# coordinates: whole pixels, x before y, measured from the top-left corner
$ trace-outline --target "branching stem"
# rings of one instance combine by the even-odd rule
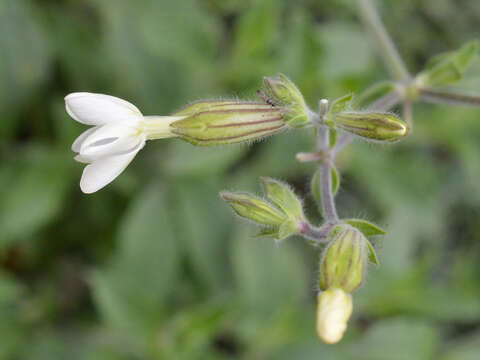
[[[356,0],[357,7],[359,15],[364,24],[370,32],[378,45],[380,54],[382,57],[388,69],[394,78],[400,81],[407,81],[410,79],[410,75],[395,46],[387,32],[371,0]]]

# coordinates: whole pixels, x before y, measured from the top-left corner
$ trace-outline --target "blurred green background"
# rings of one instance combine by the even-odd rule
[[[150,142],[121,176],[102,191],[89,196],[81,193],[78,185],[83,165],[75,162],[69,146],[84,128],[67,116],[62,97],[73,91],[102,92],[130,100],[146,114],[166,115],[197,99],[228,97],[253,98],[263,76],[284,72],[298,84],[313,107],[320,97],[333,98],[389,77],[357,18],[353,0],[0,0],[0,360],[246,359],[479,360],[480,354],[480,110],[432,105],[415,105],[415,132],[405,141],[388,147],[356,142],[339,157],[343,185],[337,197],[340,216],[361,216],[385,226],[390,234],[377,243],[382,267],[370,269],[366,285],[354,295],[355,313],[345,338],[338,347],[320,344],[315,335],[315,296],[318,254],[298,237],[280,244],[251,238],[254,229],[235,218],[217,194],[222,189],[259,191],[258,179],[261,174],[289,181],[306,200],[307,214],[315,221],[321,221],[308,191],[313,167],[295,162],[295,153],[313,148],[313,130],[292,131],[256,144],[204,149],[173,140]],[[480,37],[480,2],[476,0],[379,0],[380,12],[411,71],[418,71],[433,54],[458,48],[465,41]],[[480,91],[480,62],[475,63],[460,87]]]

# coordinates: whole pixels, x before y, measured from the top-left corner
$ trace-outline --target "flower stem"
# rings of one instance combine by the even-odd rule
[[[418,87],[420,94],[421,99],[427,102],[440,103],[459,105],[473,106],[480,107],[480,95],[468,93],[449,90]]]
[[[371,0],[356,0],[358,12],[361,19],[372,35],[378,45],[380,54],[382,57],[388,69],[394,78],[400,81],[406,81],[410,79],[410,75],[395,46],[387,32]]]
[[[320,121],[317,125],[318,132],[317,135],[317,150],[322,152],[326,155],[323,159],[320,165],[321,176],[320,189],[322,203],[321,205],[326,222],[334,222],[338,221],[338,217],[334,200],[334,196],[332,186],[331,174],[332,170],[332,156],[330,152],[330,141],[328,128],[323,123],[324,118],[328,110],[328,100],[322,99],[319,103],[319,113]]]

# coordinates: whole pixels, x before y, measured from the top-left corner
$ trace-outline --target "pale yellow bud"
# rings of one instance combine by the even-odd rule
[[[337,288],[338,289],[329,289],[318,294],[317,321],[317,333],[320,339],[325,343],[330,344],[334,344],[338,342],[342,339],[343,335],[347,328],[347,323],[352,313],[353,308],[351,295],[342,290]]]

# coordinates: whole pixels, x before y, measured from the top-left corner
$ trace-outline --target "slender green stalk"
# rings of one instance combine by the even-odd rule
[[[420,94],[421,99],[426,102],[441,103],[460,105],[473,106],[480,107],[480,95],[456,91],[452,90],[438,89],[418,87]]]
[[[382,57],[388,69],[394,78],[400,81],[407,81],[410,79],[410,75],[395,46],[387,32],[371,0],[356,0],[357,7],[359,15],[365,25],[372,35],[378,45],[380,54]]]

